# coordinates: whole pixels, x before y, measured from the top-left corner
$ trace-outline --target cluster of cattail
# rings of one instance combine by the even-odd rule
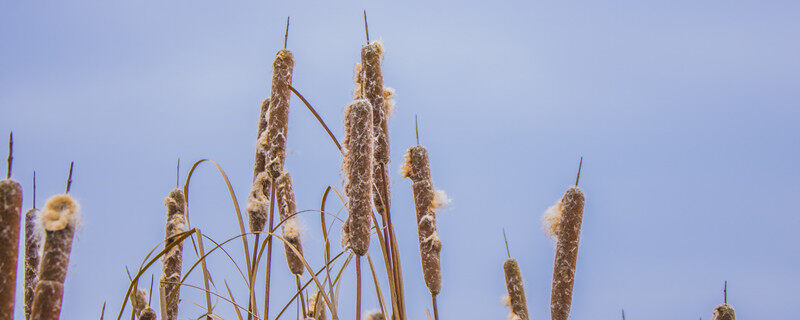
[[[369,247],[371,220],[373,177],[373,157],[374,147],[373,143],[372,108],[370,102],[365,99],[358,99],[345,106],[345,130],[343,168],[345,179],[345,193],[348,198],[347,207],[349,214],[343,226],[343,245],[351,250],[359,256],[366,254]]]
[[[177,319],[179,299],[181,275],[183,256],[183,243],[181,242],[173,246],[162,258],[163,267],[160,285],[165,298],[166,306],[162,307],[166,310],[166,320],[172,320]],[[172,190],[164,201],[167,211],[167,220],[165,234],[165,246],[169,246],[176,241],[175,236],[186,231],[186,201],[184,193],[181,189],[176,188]]]
[[[437,232],[436,221],[436,209],[445,202],[441,200],[443,192],[434,192],[431,178],[430,167],[427,149],[418,145],[408,149],[402,169],[403,176],[411,179],[416,213],[416,217],[421,258],[424,280],[432,295],[436,296],[440,291],[441,285],[440,253],[442,245]]]

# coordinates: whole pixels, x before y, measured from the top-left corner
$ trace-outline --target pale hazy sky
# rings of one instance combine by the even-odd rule
[[[62,314],[64,319],[93,319],[107,300],[107,317],[118,312],[127,284],[124,266],[136,269],[144,256],[163,236],[163,199],[174,184],[175,159],[181,156],[184,178],[191,162],[208,156],[226,169],[242,206],[250,185],[258,106],[268,94],[268,81],[275,52],[282,46],[285,16],[293,17],[288,44],[295,57],[294,85],[307,97],[341,139],[343,106],[352,98],[352,70],[364,40],[361,9],[368,11],[371,37],[383,41],[386,51],[383,67],[386,84],[397,90],[397,110],[391,121],[393,210],[400,246],[410,319],[423,319],[430,298],[421,278],[410,185],[398,172],[404,150],[414,142],[413,115],[419,114],[421,143],[430,150],[435,187],[446,190],[454,202],[437,220],[442,241],[443,289],[439,299],[441,319],[502,319],[507,313],[499,300],[505,293],[502,270],[505,253],[501,231],[505,227],[513,255],[520,261],[533,319],[548,319],[554,243],[542,232],[540,216],[574,180],[579,156],[585,156],[581,184],[587,195],[572,314],[572,319],[617,319],[623,307],[629,319],[710,319],[713,307],[721,302],[723,280],[729,280],[729,298],[741,319],[795,319],[800,283],[798,188],[800,153],[800,58],[800,3],[793,1],[678,1],[510,2],[299,2],[139,1],[1,2],[0,12],[0,133],[15,132],[15,176],[29,193],[31,172],[37,169],[39,201],[62,190],[69,161],[76,161],[73,193],[82,203],[84,222],[73,249]],[[340,186],[340,156],[311,114],[293,98],[286,167],[293,173],[299,209],[317,209],[325,186]],[[239,232],[220,174],[204,163],[192,178],[190,208],[193,225],[219,241]],[[294,284],[287,271],[281,247],[275,247],[273,310],[286,303]],[[210,270],[221,294],[226,279],[241,302],[245,297],[241,278],[224,255],[213,258]],[[312,265],[321,266],[321,239],[317,215],[305,215],[305,249]],[[353,318],[354,269],[347,271],[342,288],[341,319]],[[371,281],[364,282],[364,310],[377,308]],[[183,319],[199,317],[203,310],[187,301],[181,305]],[[203,304],[198,291],[186,287],[182,297]],[[236,259],[242,260],[239,241],[227,247]],[[233,319],[230,308],[220,301],[218,311]],[[328,208],[341,208],[334,197]],[[376,241],[371,254],[379,258]]]

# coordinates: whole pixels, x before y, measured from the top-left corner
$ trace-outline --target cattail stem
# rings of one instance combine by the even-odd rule
[[[40,216],[45,232],[45,237],[43,250],[31,312],[31,320],[54,320],[59,319],[63,294],[63,286],[66,275],[75,229],[78,222],[78,205],[72,197],[67,194],[63,194],[52,197],[48,200]]]
[[[356,320],[361,320],[361,259],[361,255],[356,255],[356,277],[357,281],[356,288]]]
[[[438,320],[439,319],[438,314],[438,310],[437,295],[433,294],[431,294],[433,310],[434,312],[434,320]]]

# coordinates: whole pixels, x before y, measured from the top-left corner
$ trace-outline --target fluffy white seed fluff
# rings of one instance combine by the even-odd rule
[[[551,238],[556,239],[558,238],[558,234],[562,218],[562,202],[560,198],[555,204],[551,206],[546,210],[542,216],[543,227],[545,231]]]
[[[40,215],[40,221],[43,228],[48,231],[55,231],[64,229],[67,226],[77,227],[80,221],[79,204],[69,195],[64,194],[54,196],[47,200],[45,206]]]
[[[434,197],[432,203],[432,209],[437,210],[446,208],[451,204],[452,200],[449,198],[444,190],[436,190],[434,194]]]

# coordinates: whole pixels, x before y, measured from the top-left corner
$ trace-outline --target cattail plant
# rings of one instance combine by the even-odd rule
[[[164,296],[166,315],[166,320],[172,320],[177,319],[183,254],[183,243],[178,243],[167,252],[162,258],[162,274],[160,283]],[[169,246],[174,241],[173,237],[185,231],[186,227],[185,219],[186,205],[185,195],[181,189],[177,188],[172,190],[164,201],[167,211],[167,219],[165,231],[165,246]]]
[[[147,291],[143,289],[137,289],[132,296],[131,301],[131,305],[134,314],[139,315],[147,306]]]
[[[723,303],[715,307],[713,315],[711,320],[735,320],[735,313],[734,309],[732,305],[727,304],[727,281],[725,281],[723,293],[724,298]]]
[[[565,320],[569,317],[572,299],[572,294],[582,220],[585,196],[582,190],[577,186],[580,174],[581,160],[575,185],[569,188],[557,204],[547,210],[544,217],[546,228],[557,241],[551,293],[551,320]]]
[[[12,154],[13,144],[13,136],[10,134],[7,176],[5,180],[0,181],[0,319],[12,319],[14,310],[15,300],[16,273],[17,267],[19,235],[20,225],[20,218],[22,199],[22,189],[19,183],[10,179],[13,158]]]
[[[157,316],[154,310],[150,307],[146,307],[138,314],[139,320],[156,320]]]
[[[443,191],[434,192],[427,149],[418,145],[408,149],[402,169],[402,176],[412,179],[412,189],[414,198],[422,267],[425,282],[431,293],[435,319],[438,319],[438,310],[436,298],[441,289],[441,277],[440,254],[442,245],[437,232],[436,219],[436,211],[447,201]]]
[[[69,194],[72,171],[71,163],[66,193],[51,197],[46,203],[40,215],[40,222],[45,231],[44,244],[31,313],[31,320],[54,320],[59,319],[63,294],[63,287],[69,261],[75,230],[80,221],[79,205]]]
[[[286,155],[286,140],[288,129],[289,104],[291,95],[291,89],[294,61],[293,54],[286,47],[288,36],[289,20],[287,16],[286,30],[283,49],[278,52],[273,63],[273,69],[266,128],[259,138],[259,143],[265,154],[265,169],[271,185],[269,193],[265,192],[270,202],[270,212],[268,216],[268,232],[273,230],[273,197],[276,187],[272,182],[276,180],[282,172]],[[267,250],[265,296],[264,319],[268,318],[269,308],[269,294],[271,273],[272,237],[268,237],[267,242]],[[258,241],[258,234],[256,234],[256,244]]]
[[[39,218],[40,211],[36,207],[36,191],[35,170],[33,176],[33,207],[26,212],[24,225],[25,235],[25,248],[24,265],[25,269],[24,288],[24,311],[26,319],[30,319],[31,308],[33,303],[34,293],[37,281],[37,273],[39,266],[40,258],[39,253],[42,235],[40,232],[37,232],[36,222]]]
[[[276,182],[277,186],[277,190],[276,199],[278,204],[279,218],[283,221],[282,228],[283,235],[286,241],[285,246],[285,251],[287,260],[287,264],[291,273],[299,276],[303,274],[304,270],[304,264],[301,256],[299,256],[291,249],[290,244],[295,247],[300,254],[304,251],[300,239],[300,228],[296,216],[292,216],[296,213],[296,205],[291,176],[286,170],[278,178]]]
[[[510,256],[510,252],[508,248],[508,244],[506,239],[506,247],[508,255],[508,259],[504,262],[503,267],[508,295],[507,303],[510,309],[509,320],[530,320],[521,272],[518,262]]]
[[[372,170],[373,155],[372,112],[370,103],[365,99],[359,99],[350,103],[345,109],[345,137],[344,142],[345,152],[343,164],[343,169],[345,177],[345,193],[348,198],[347,207],[349,214],[343,226],[343,244],[359,256],[363,256],[368,251],[371,223],[370,218],[372,205],[371,200],[373,180]]]

